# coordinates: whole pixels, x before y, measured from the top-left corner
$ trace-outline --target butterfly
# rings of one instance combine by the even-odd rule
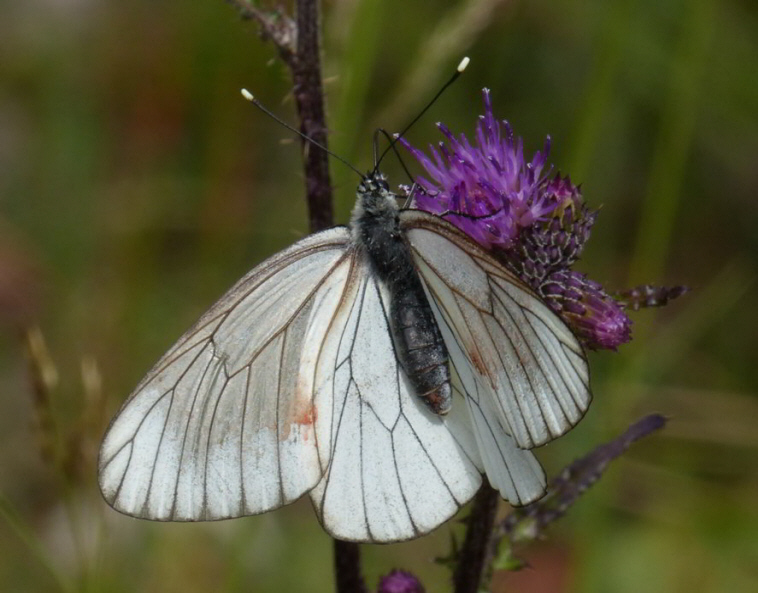
[[[563,434],[582,417],[590,402],[589,369],[582,346],[561,319],[528,287],[462,231],[434,214],[400,207],[384,176],[375,170],[362,178],[350,224],[307,236],[254,268],[241,279],[162,357],[132,393],[107,429],[99,456],[99,484],[106,502],[122,513],[146,519],[172,521],[218,520],[261,513],[291,503],[308,493],[322,526],[335,538],[360,542],[391,542],[415,538],[438,527],[474,496],[484,475],[506,500],[520,506],[543,495],[547,479],[531,450]]]

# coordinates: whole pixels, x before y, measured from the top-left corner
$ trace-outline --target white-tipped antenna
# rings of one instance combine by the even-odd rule
[[[249,90],[242,88],[240,91],[243,97],[275,121],[290,131],[294,133],[313,145],[319,148],[331,156],[347,166],[355,172],[363,179],[366,176],[344,159],[331,151],[324,146],[289,124],[274,114],[259,102]]]
[[[456,70],[450,78],[419,113],[401,132],[393,135],[394,139],[387,148],[383,151],[374,168],[375,172],[379,165],[388,152],[394,148],[398,139],[404,136],[407,131],[417,122],[436,101],[442,94],[460,75],[466,68],[470,62],[469,57],[464,57],[457,66]]]

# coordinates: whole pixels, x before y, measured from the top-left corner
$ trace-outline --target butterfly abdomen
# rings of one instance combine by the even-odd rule
[[[381,178],[375,179],[368,178],[359,188],[359,201],[352,220],[354,240],[367,256],[376,275],[386,288],[389,295],[389,318],[397,356],[415,392],[436,414],[443,414],[449,411],[452,399],[452,389],[450,384],[449,355],[440,331],[415,267],[410,250],[398,223],[398,210],[394,196]]]
[[[435,413],[442,414],[449,412],[452,398],[447,350],[420,282],[417,278],[414,283],[392,293],[391,311],[391,324],[400,361],[418,395],[423,398]]]

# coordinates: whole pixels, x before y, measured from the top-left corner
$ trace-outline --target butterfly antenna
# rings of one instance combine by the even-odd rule
[[[377,162],[377,137],[380,133],[388,140],[389,144],[388,149],[392,149],[396,156],[402,168],[412,183],[413,181],[413,177],[405,163],[394,141],[397,137],[393,138],[384,128],[378,128],[374,133],[374,161]],[[378,165],[374,166],[378,168]]]
[[[374,171],[377,170],[381,162],[390,150],[394,148],[397,142],[431,107],[449,86],[463,73],[470,61],[469,57],[464,57],[459,64],[450,79],[445,83],[428,103],[418,114],[400,133],[396,134],[388,147],[384,150],[376,163]]]
[[[287,129],[313,145],[319,148],[329,155],[345,165],[359,175],[362,180],[366,176],[343,158],[331,151],[327,148],[280,118],[268,109],[255,98],[247,89],[244,88],[240,91],[243,97],[268,116]]]

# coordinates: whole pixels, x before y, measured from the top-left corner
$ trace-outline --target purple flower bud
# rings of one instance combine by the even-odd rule
[[[394,570],[380,580],[379,586],[376,593],[425,593],[423,586],[415,576],[408,572],[398,570]]]

